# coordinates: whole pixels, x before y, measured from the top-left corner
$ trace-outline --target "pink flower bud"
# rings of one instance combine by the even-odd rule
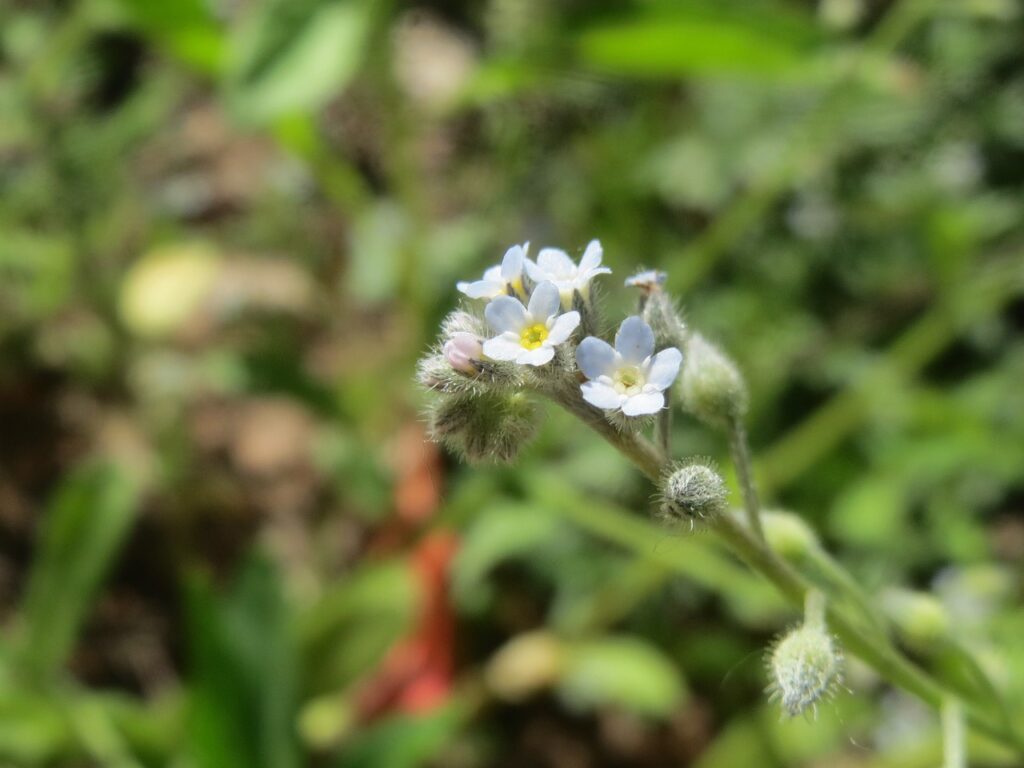
[[[456,332],[444,343],[443,354],[454,370],[467,374],[474,375],[478,373],[477,362],[482,357],[482,347],[480,339],[472,333],[464,332]]]

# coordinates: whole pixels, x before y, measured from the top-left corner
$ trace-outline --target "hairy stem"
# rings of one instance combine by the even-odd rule
[[[847,617],[839,607],[831,604],[826,611],[828,625],[847,649],[873,668],[881,677],[913,694],[938,711],[949,694],[946,688],[896,650],[883,633],[865,631]],[[764,539],[728,512],[716,519],[714,530],[732,553],[769,581],[793,604],[802,607],[809,591],[815,586],[769,547]],[[620,430],[606,420],[602,412],[583,401],[575,387],[559,386],[543,390],[545,394],[604,437],[654,482],[659,482],[670,458],[640,434]],[[1024,742],[1006,722],[993,722],[989,715],[972,707],[965,711],[966,721],[979,732],[1024,755]],[[843,580],[854,578],[844,573]]]
[[[763,541],[764,535],[760,514],[760,504],[755,484],[752,475],[752,466],[746,432],[742,423],[738,418],[732,420],[729,429],[730,450],[737,475],[737,480],[740,486],[747,518],[750,529]]]

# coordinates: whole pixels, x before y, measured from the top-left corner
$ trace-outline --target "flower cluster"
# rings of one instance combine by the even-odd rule
[[[528,243],[513,246],[479,280],[456,283],[465,303],[443,321],[438,344],[419,363],[419,381],[433,393],[429,414],[431,436],[469,461],[512,461],[536,430],[539,419],[536,396],[553,401],[616,447],[658,484],[659,518],[678,529],[714,528],[744,556],[756,552],[752,562],[773,564],[776,554],[797,560],[818,547],[812,532],[797,518],[778,514],[763,516],[752,480],[742,421],[749,397],[739,367],[711,341],[687,327],[679,307],[666,289],[668,274],[655,270],[640,271],[624,282],[637,292],[637,313],[624,318],[611,338],[596,302],[595,279],[612,271],[602,264],[602,245],[595,239],[586,246],[577,264],[565,251],[545,247],[532,260]],[[804,622],[781,638],[769,652],[770,693],[788,715],[811,712],[838,688],[841,677],[842,651],[827,629],[825,593],[807,587]],[[728,435],[745,504],[745,527],[730,508],[726,483],[711,462],[696,458],[673,461],[671,439],[671,407],[675,405],[707,426]],[[491,686],[513,698],[543,687],[553,658],[544,658],[535,679],[522,686],[506,685],[500,680],[505,653],[488,673]],[[551,643],[533,641],[509,651],[540,651],[552,657]],[[651,427],[657,439],[649,440],[642,432]]]
[[[625,318],[611,343],[590,332],[601,326],[595,307],[593,281],[612,271],[602,264],[603,250],[598,240],[591,240],[577,263],[562,249],[543,248],[531,259],[529,243],[509,247],[500,263],[487,269],[479,280],[459,282],[456,287],[466,298],[466,306],[450,315],[444,322],[438,347],[420,363],[420,381],[441,396],[430,415],[433,435],[469,459],[507,459],[516,453],[508,440],[495,433],[493,440],[481,439],[479,430],[523,436],[528,432],[520,418],[529,410],[512,404],[530,390],[553,397],[574,413],[585,409],[620,430],[666,408],[668,391],[679,374],[683,357],[674,339],[662,340],[642,315]],[[644,272],[625,282],[647,296],[661,288],[664,273]],[[500,414],[510,414],[521,421],[505,425]]]

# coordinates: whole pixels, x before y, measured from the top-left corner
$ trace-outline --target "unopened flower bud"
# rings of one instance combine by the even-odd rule
[[[896,627],[902,639],[909,645],[919,650],[925,650],[934,647],[950,636],[950,617],[942,603],[932,596],[925,593],[902,589],[891,589],[882,594],[881,604],[883,611]]]
[[[479,317],[463,310],[456,310],[449,313],[441,323],[441,338],[448,339],[460,333],[468,333],[481,338],[487,331],[484,321]]]
[[[452,394],[439,397],[429,415],[431,437],[455,452],[471,463],[485,461],[510,462],[532,437],[536,430],[536,416],[534,406],[523,394],[492,391],[485,391],[480,394]]]
[[[770,686],[770,699],[779,702],[785,712],[792,717],[809,711],[816,712],[816,704],[832,695],[840,684],[842,659],[833,639],[827,632],[823,623],[805,622],[782,637],[772,649],[769,660]]]
[[[785,559],[793,561],[801,559],[818,545],[816,534],[802,518],[792,513],[779,511],[766,511],[761,514],[761,519],[765,537],[770,547]]]
[[[624,284],[628,287],[634,287],[641,291],[642,294],[649,295],[657,291],[661,291],[664,284],[667,278],[667,273],[657,270],[643,270],[624,280]]]
[[[479,337],[471,333],[460,331],[452,334],[443,346],[443,354],[453,369],[468,375],[476,375],[479,371],[478,364],[482,355],[482,343]]]
[[[722,477],[709,465],[698,462],[694,462],[675,467],[663,480],[661,490],[661,515],[666,519],[689,522],[692,526],[700,522],[709,520],[722,513],[727,505],[727,491]]]
[[[694,333],[689,335],[684,352],[684,364],[680,382],[680,391],[684,408],[710,426],[725,427],[743,415],[747,406],[747,393],[744,381],[736,365],[720,350],[700,335]]]
[[[681,349],[685,349],[687,338],[687,329],[679,311],[670,295],[659,289],[646,292],[642,298],[642,317],[654,332],[658,347],[675,347]]]

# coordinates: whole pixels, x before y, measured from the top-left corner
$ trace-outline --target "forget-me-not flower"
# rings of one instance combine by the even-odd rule
[[[494,360],[510,361],[533,366],[544,365],[554,357],[554,347],[567,341],[580,322],[580,315],[575,310],[558,315],[560,308],[560,297],[558,288],[552,282],[541,282],[534,290],[527,307],[511,296],[498,296],[489,302],[485,310],[485,318],[491,327],[499,335],[484,342],[483,353]]]
[[[652,329],[639,316],[630,316],[622,323],[616,335],[614,348],[600,338],[588,337],[579,344],[576,354],[577,364],[588,380],[580,386],[584,399],[594,406],[607,410],[620,410],[627,416],[636,416],[656,413],[665,406],[664,392],[676,378],[682,361],[682,353],[673,346],[654,354],[655,338]]]
[[[546,248],[539,252],[536,263],[526,262],[526,269],[530,278],[537,282],[550,281],[558,288],[564,307],[571,306],[574,291],[579,291],[584,298],[589,298],[589,282],[599,274],[612,273],[609,268],[601,266],[603,251],[598,240],[592,240],[585,249],[578,266],[562,249]]]
[[[643,270],[630,277],[625,280],[624,285],[628,287],[635,287],[648,294],[656,290],[660,290],[667,278],[667,273],[659,270]]]
[[[526,256],[529,246],[529,242],[522,245],[514,245],[507,250],[500,265],[491,267],[486,270],[481,280],[469,282],[464,281],[457,283],[457,289],[470,298],[477,299],[482,298],[491,299],[501,295],[508,294],[510,288],[517,294],[523,294],[523,284],[522,279],[524,266],[529,267],[532,263]]]

